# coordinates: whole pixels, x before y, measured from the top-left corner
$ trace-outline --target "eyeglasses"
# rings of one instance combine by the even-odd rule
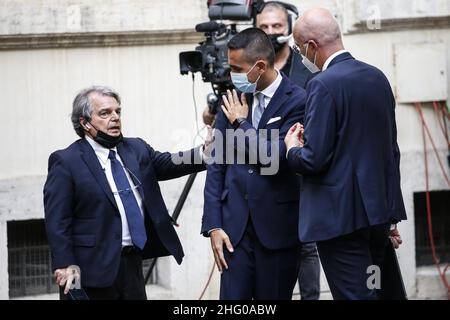
[[[135,185],[125,189],[121,190],[113,191],[114,196],[115,195],[119,195],[122,194],[131,193],[135,190],[142,187],[142,183],[140,181],[133,172],[126,167],[124,166],[121,167],[126,170],[132,177],[132,179],[131,179]],[[137,183],[137,184],[135,183],[136,181]]]
[[[300,49],[300,47],[296,44],[295,43],[292,47],[293,50],[296,54],[301,55],[302,55]]]
[[[300,46],[295,43],[294,44],[292,47],[292,48],[295,53],[303,56],[303,55],[300,50]],[[303,48],[307,47],[308,43],[307,41],[306,43],[305,43],[301,46],[305,47]],[[317,41],[316,42],[317,44]]]

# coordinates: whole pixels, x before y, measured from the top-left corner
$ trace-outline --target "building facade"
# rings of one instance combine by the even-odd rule
[[[122,95],[124,135],[142,137],[158,150],[171,151],[188,148],[202,141],[197,135],[196,117],[201,128],[201,115],[210,86],[197,74],[193,85],[191,76],[180,76],[178,54],[183,51],[192,50],[204,35],[194,32],[194,25],[208,20],[206,0],[167,1],[159,0],[104,0],[92,2],[87,0],[34,0],[1,0],[0,5],[0,82],[2,101],[0,123],[5,136],[0,140],[0,161],[0,299],[17,298],[56,298],[55,287],[48,273],[49,258],[43,231],[43,216],[42,189],[46,176],[48,155],[55,150],[64,148],[78,138],[70,125],[71,102],[79,89],[95,84],[109,85]],[[353,0],[295,1],[300,12],[312,6],[325,6],[335,13],[342,26],[345,46],[355,57],[381,69],[389,79],[397,99],[398,140],[402,155],[401,164],[402,188],[409,220],[398,224],[404,243],[397,252],[408,295],[415,298],[441,298],[447,295],[432,260],[428,241],[425,199],[426,182],[421,120],[415,102],[422,102],[423,113],[443,168],[439,164],[431,143],[427,141],[428,177],[432,206],[434,236],[442,268],[450,260],[449,187],[444,175],[450,176],[447,158],[449,151],[445,135],[450,126],[435,114],[433,102],[444,103],[448,101],[450,65],[450,3],[445,0]],[[152,284],[148,286],[149,299],[198,299],[214,266],[209,241],[200,235],[205,173],[197,175],[180,217],[178,231],[186,253],[185,261],[179,267],[171,257],[159,258]],[[160,183],[169,211],[173,211],[187,178]],[[217,269],[203,298],[218,299],[218,274]],[[322,276],[323,298],[328,298],[326,279]],[[193,89],[198,111],[194,108]]]

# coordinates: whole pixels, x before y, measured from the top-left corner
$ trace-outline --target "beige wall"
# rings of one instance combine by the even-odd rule
[[[127,31],[144,30],[192,29],[195,24],[207,19],[206,0],[185,0],[181,1],[175,0],[83,0],[1,0],[0,5],[0,34],[31,34],[77,32]]]
[[[122,96],[124,133],[128,136],[141,136],[157,148],[164,150],[174,150],[176,146],[187,148],[191,146],[195,130],[195,120],[191,89],[192,82],[191,77],[179,75],[178,56],[180,51],[193,49],[188,45],[173,45],[167,46],[114,47],[110,48],[28,50],[24,51],[0,51],[0,65],[3,102],[1,124],[7,137],[1,141],[1,150],[9,150],[1,156],[0,179],[20,176],[45,174],[48,155],[53,150],[63,148],[77,138],[70,122],[71,104],[74,97],[81,88],[95,84],[107,85],[116,89]],[[208,87],[198,78],[196,82],[197,99],[199,108],[203,108]]]

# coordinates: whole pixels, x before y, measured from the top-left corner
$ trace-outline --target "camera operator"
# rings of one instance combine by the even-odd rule
[[[294,54],[289,45],[288,37],[292,32],[292,24],[290,15],[287,9],[294,10],[294,6],[290,9],[291,5],[276,1],[270,1],[265,3],[261,10],[256,16],[255,26],[266,32],[270,36],[275,52],[275,68],[281,71],[288,76],[290,80],[299,86],[305,89],[308,81],[314,76],[303,64],[299,56]],[[206,125],[211,125],[215,119],[215,115],[211,113],[207,106],[203,112],[203,120]]]
[[[295,55],[289,45],[288,37],[291,33],[292,26],[291,18],[287,8],[287,4],[276,1],[266,2],[262,10],[256,17],[256,27],[259,28],[268,34],[271,39],[275,52],[275,68],[281,71],[288,76],[290,80],[299,86],[305,88],[308,81],[312,76],[312,73],[303,65],[298,55]]]

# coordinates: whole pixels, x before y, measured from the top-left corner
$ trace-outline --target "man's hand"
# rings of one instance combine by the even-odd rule
[[[236,90],[233,89],[233,92],[227,89],[227,96],[223,95],[222,98],[224,105],[221,105],[221,108],[231,124],[238,118],[247,118],[248,114],[248,105],[244,93],[241,94],[241,103],[239,100]]]
[[[287,150],[288,152],[291,148],[296,147],[303,147],[304,143],[303,136],[304,130],[303,125],[299,124],[301,123],[295,123],[289,130],[284,140]]]
[[[206,157],[210,157],[211,156],[211,152],[213,147],[214,137],[213,133],[213,129],[210,125],[206,125],[207,131],[207,136],[205,140],[205,142],[203,146],[203,153]]]
[[[211,244],[214,256],[214,258],[220,272],[222,273],[224,269],[228,269],[228,266],[225,260],[223,252],[223,248],[224,244],[225,244],[229,252],[233,252],[234,250],[232,245],[227,234],[221,229],[216,229],[210,233]]]
[[[81,271],[80,273],[80,268],[76,265],[71,265],[64,269],[56,269],[54,273],[54,275],[56,282],[59,286],[64,286],[65,284],[64,294],[67,294],[69,290],[75,286],[73,283],[74,279],[76,284],[80,284],[81,279],[80,277]]]
[[[398,249],[401,244],[402,244],[402,240],[399,232],[396,226],[395,229],[391,230],[390,231],[389,237],[395,249]]]
[[[210,113],[208,105],[204,110],[202,114],[203,121],[205,125],[212,125],[215,119],[215,115],[211,113]]]

